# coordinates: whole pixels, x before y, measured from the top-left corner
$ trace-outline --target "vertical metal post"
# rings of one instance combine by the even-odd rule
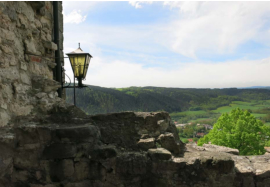
[[[54,42],[57,46],[57,50],[55,52],[55,57],[56,65],[55,69],[56,75],[56,81],[60,83],[62,86],[62,68],[60,60],[59,37],[59,18],[58,16],[59,12],[58,1],[54,1],[53,4],[53,8],[54,26]],[[58,95],[61,99],[62,96],[62,87],[58,89]]]
[[[74,106],[76,106],[76,100],[75,87],[75,74],[74,76]]]

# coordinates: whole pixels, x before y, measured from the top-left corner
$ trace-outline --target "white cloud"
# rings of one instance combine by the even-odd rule
[[[152,1],[129,1],[129,5],[130,4],[136,8],[136,9],[141,8],[142,8],[142,4],[152,4]]]
[[[270,2],[165,2],[164,5],[173,8],[179,8],[179,16],[168,25],[168,34],[172,35],[171,40],[162,42],[176,52],[186,56],[196,58],[197,54],[201,53],[224,54],[234,53],[238,47],[248,41],[262,42],[268,45],[270,36],[269,32],[270,26],[269,16],[270,6]],[[268,38],[267,41],[261,39],[262,35],[261,35],[263,31],[264,37],[262,38]],[[268,28],[268,32],[267,32],[266,25]]]
[[[83,13],[85,14],[86,13],[92,10],[97,7],[98,3],[99,4],[101,3],[97,1],[63,1],[64,12],[69,13],[73,11],[74,10],[79,10]]]
[[[141,86],[152,86],[171,87],[194,88],[214,88],[235,87],[258,86],[268,86],[270,81],[269,73],[268,72],[270,68],[270,58],[259,60],[247,61],[249,60],[241,60],[218,63],[203,63],[201,62],[181,64],[177,66],[172,70],[168,70],[161,68],[144,68],[143,65],[131,63],[125,61],[115,60],[111,63],[107,63],[107,60],[99,58],[93,58],[90,64],[86,80],[84,83],[92,85],[97,85],[107,87],[118,87]],[[71,68],[69,72],[72,75]]]
[[[87,16],[88,15],[82,15],[80,10],[76,11],[78,10],[73,10],[72,12],[67,15],[63,12],[64,18],[64,23],[74,23],[78,24],[84,22]]]

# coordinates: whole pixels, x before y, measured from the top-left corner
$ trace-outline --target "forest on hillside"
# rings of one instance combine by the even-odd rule
[[[89,115],[101,113],[107,113],[127,111],[141,111],[145,112],[162,111],[166,111],[170,113],[174,112],[189,111],[198,111],[202,110],[207,111],[215,110],[219,107],[230,105],[233,101],[267,100],[270,100],[270,89],[239,89],[235,88],[221,89],[202,89],[180,88],[149,87],[111,88],[107,88],[88,85],[88,88],[76,89],[76,105]],[[73,89],[66,89],[66,102],[73,104]]]

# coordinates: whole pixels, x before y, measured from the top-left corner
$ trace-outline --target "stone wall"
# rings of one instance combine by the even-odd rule
[[[57,95],[56,91],[59,86],[58,82],[53,81],[54,77],[53,70],[56,64],[54,59],[55,51],[57,48],[56,44],[52,42],[54,37],[53,30],[53,7],[52,2],[9,2],[1,1],[0,4],[0,91],[0,127],[6,126],[13,117],[27,115],[33,113],[43,112],[50,108],[52,104],[60,100],[56,99]],[[63,26],[62,5],[59,1],[60,8],[59,12],[60,18],[60,50],[63,50]]]
[[[74,106],[53,107],[52,115],[35,117],[18,118],[13,127],[0,130],[0,186],[11,187],[266,187],[270,186],[270,154],[259,156],[238,156],[238,150],[212,145],[206,145],[198,148],[196,145],[186,146],[178,139],[176,128],[171,122],[168,113],[136,113],[130,112],[102,115],[88,116]]]

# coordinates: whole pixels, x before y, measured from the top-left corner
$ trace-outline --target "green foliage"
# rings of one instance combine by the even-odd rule
[[[261,121],[256,119],[250,112],[246,111],[242,111],[242,110],[238,108],[232,110],[229,114],[227,113],[222,114],[213,128],[210,132],[198,141],[198,145],[202,146],[205,143],[211,142],[212,144],[224,146],[238,149],[241,155],[259,155],[265,153],[264,147],[266,143],[269,139],[269,127],[265,126]]]

